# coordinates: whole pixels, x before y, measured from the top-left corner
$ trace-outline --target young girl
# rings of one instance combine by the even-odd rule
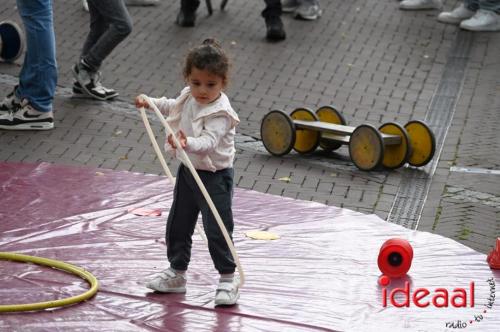
[[[234,139],[236,126],[239,122],[239,118],[231,106],[228,98],[223,92],[228,80],[229,61],[227,55],[213,39],[207,39],[199,46],[191,50],[186,57],[183,73],[187,85],[176,99],[158,98],[150,98],[163,114],[167,115],[167,121],[178,138],[180,144],[191,160],[215,205],[229,234],[233,231],[232,203],[233,183],[233,162],[235,154]],[[170,134],[164,147],[167,151],[173,153],[181,162],[177,175],[172,206],[168,217],[166,233],[167,253],[170,267],[159,274],[147,284],[148,288],[159,292],[172,293],[182,293],[186,291],[186,272],[190,259],[193,233],[199,212],[201,212],[205,232],[207,236],[209,251],[215,267],[221,275],[215,297],[215,305],[234,305],[239,297],[239,280],[234,276],[235,264],[231,253],[215,218],[188,168],[184,164]],[[146,101],[138,95],[135,101],[137,107],[149,107]]]

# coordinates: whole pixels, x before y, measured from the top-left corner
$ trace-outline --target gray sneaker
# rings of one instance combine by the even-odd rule
[[[73,97],[80,98],[95,98],[92,96],[87,94],[84,90],[81,85],[78,81],[74,81],[72,87]],[[118,96],[120,94],[113,89],[105,87],[101,85],[101,86],[104,91],[106,95],[106,100],[110,100]]]
[[[464,4],[460,4],[460,6],[449,12],[441,12],[438,16],[437,20],[444,23],[457,24],[458,24],[464,20],[468,19],[472,17],[473,17],[476,12],[468,9],[466,7]]]
[[[315,1],[305,1],[295,10],[294,15],[294,17],[298,19],[309,20],[315,20],[319,18],[322,14],[322,10],[319,5],[319,2]]]
[[[177,272],[173,269],[169,267],[169,268],[161,272],[153,279],[146,284],[146,287],[155,291],[165,293],[186,293],[186,285],[187,281],[185,275]]]
[[[236,276],[231,279],[226,279],[220,278],[218,286],[216,291],[215,300],[215,306],[228,306],[236,304],[240,294],[239,291],[240,279]]]
[[[282,11],[285,13],[291,13],[295,11],[299,6],[300,5],[299,0],[282,0]]]
[[[88,65],[83,61],[85,60],[81,60],[72,67],[72,72],[75,79],[78,83],[77,90],[80,89],[89,96],[93,98],[98,100],[105,101],[116,97],[118,94],[115,90],[106,88],[101,84],[101,75],[99,71],[92,71]]]
[[[0,104],[0,114],[4,113],[2,112],[12,111],[19,107],[21,103],[20,99],[16,96],[15,91],[17,88],[17,86],[15,86],[12,92],[7,95]]]

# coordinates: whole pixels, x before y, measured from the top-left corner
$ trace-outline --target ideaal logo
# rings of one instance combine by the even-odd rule
[[[462,308],[475,308],[475,282],[470,282],[468,287],[460,288],[455,288],[451,290],[444,288],[437,288],[433,290],[426,288],[419,288],[411,290],[409,281],[405,282],[403,287],[393,289],[388,293],[387,288],[392,278],[400,278],[406,275],[410,268],[413,256],[413,250],[409,242],[403,239],[395,238],[385,241],[379,252],[378,263],[379,268],[383,274],[379,279],[379,283],[382,287],[382,306],[387,307],[389,303],[393,306],[399,308],[410,307],[412,302],[416,307],[422,308],[433,306],[436,308],[445,308],[449,307]],[[486,280],[489,287],[489,295],[482,309],[478,309],[478,314],[476,314],[470,319],[451,321],[445,323],[445,328],[461,329],[465,328],[471,324],[481,322],[489,310],[493,308],[495,297],[495,278],[490,278]],[[494,268],[500,268],[500,238],[498,238],[496,247],[488,257],[488,264]]]
[[[405,282],[404,287],[394,288],[388,293],[386,286],[390,284],[390,279],[381,277],[379,282],[382,287],[382,306],[386,307],[390,304],[395,307],[401,308],[408,307],[412,304],[420,308],[424,308],[432,305],[437,308],[455,307],[456,308],[467,308],[465,307],[475,308],[475,282],[470,282],[468,288],[454,288],[452,291],[445,288],[437,288],[433,290],[422,287],[412,290],[408,281]],[[488,311],[493,308],[495,300],[495,281],[493,277],[486,280],[489,287],[489,295],[481,311],[478,310],[478,314],[469,319],[450,321],[445,323],[445,328],[461,329],[465,328],[471,324],[481,322],[485,317]]]
[[[433,291],[426,288],[418,288],[412,291],[408,280],[403,288],[396,288],[392,289],[388,296],[386,287],[389,283],[389,279],[381,279],[380,282],[383,287],[382,290],[382,303],[383,307],[387,307],[389,298],[390,303],[395,307],[410,307],[411,303],[418,307],[423,308],[432,305],[437,308],[441,308],[451,306],[459,308],[460,307],[475,307],[474,296],[475,285],[474,282],[470,282],[468,289],[464,288],[455,288],[451,291],[449,291],[445,288],[437,288]],[[403,295],[404,300],[402,302],[398,302],[396,298],[399,294]]]
[[[492,309],[495,301],[495,282],[494,278],[490,278],[486,281],[489,286],[489,295],[483,307],[482,311],[469,320],[465,319],[464,321],[460,320],[448,322],[445,323],[445,327],[450,328],[457,329],[461,329],[465,328],[470,325],[475,324],[482,321],[485,317],[488,311],[488,310]]]

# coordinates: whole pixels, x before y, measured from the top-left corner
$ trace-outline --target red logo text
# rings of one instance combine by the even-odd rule
[[[382,303],[383,307],[387,307],[389,301],[394,307],[410,307],[411,303],[416,306],[422,308],[427,307],[431,305],[437,308],[445,308],[450,306],[458,308],[463,307],[474,307],[474,293],[475,287],[474,282],[471,281],[468,288],[455,288],[451,291],[444,288],[437,288],[432,291],[426,288],[418,288],[414,290],[410,290],[410,285],[407,280],[403,288],[394,288],[388,294],[386,286],[382,288]]]

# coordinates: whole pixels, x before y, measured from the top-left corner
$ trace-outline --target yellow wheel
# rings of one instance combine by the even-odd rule
[[[411,155],[411,147],[409,137],[407,132],[400,124],[394,123],[389,122],[382,125],[379,129],[380,132],[385,134],[396,135],[401,138],[401,143],[396,145],[385,145],[384,156],[382,163],[383,166],[389,169],[395,169],[400,167],[404,165],[409,159]]]
[[[414,120],[409,122],[405,126],[405,128],[408,133],[410,139],[410,143],[413,151],[408,161],[409,164],[413,166],[418,167],[426,165],[432,158],[435,152],[436,144],[434,135],[430,128],[423,122],[418,120]]]
[[[74,304],[88,299],[95,295],[98,290],[99,285],[97,279],[90,273],[81,268],[71,264],[60,261],[39,257],[20,254],[7,252],[0,252],[0,259],[7,260],[31,263],[42,265],[65,271],[76,275],[87,281],[90,285],[90,289],[79,295],[57,300],[43,302],[24,304],[20,304],[0,305],[0,312],[9,312],[30,311],[41,310],[49,308],[59,307]]]
[[[294,144],[293,149],[299,153],[306,154],[312,152],[316,149],[319,144],[320,138],[320,133],[317,131],[306,129],[296,129],[296,139]],[[293,120],[314,121],[319,121],[317,116],[310,109],[304,108],[298,108],[293,111],[290,116]]]
[[[384,147],[382,135],[380,133],[376,128],[367,124],[357,126],[351,135],[349,143],[349,151],[351,159],[358,168],[365,171],[369,171],[379,167],[382,162],[384,154]]]
[[[340,112],[339,112],[332,106],[322,106],[315,112],[320,121],[330,123],[342,125],[346,125],[345,119]],[[342,146],[342,144],[334,142],[327,140],[320,140],[320,147],[324,150],[328,152],[334,151]]]
[[[265,115],[261,123],[260,133],[264,146],[269,153],[276,156],[281,156],[289,153],[294,145],[296,137],[296,133],[295,126],[292,119],[284,112],[280,110],[274,110]]]

